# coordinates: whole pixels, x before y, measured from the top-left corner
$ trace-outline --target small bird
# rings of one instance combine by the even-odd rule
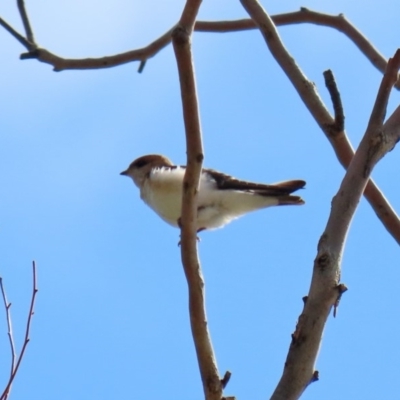
[[[306,182],[302,180],[291,180],[268,185],[239,180],[233,177],[211,169],[203,169],[201,173],[197,202],[197,231],[220,228],[235,219],[249,212],[271,206],[282,205],[301,205],[305,203],[301,197],[289,194],[304,187]],[[140,157],[133,161],[120,175],[131,177],[136,185],[140,190],[140,198],[165,221],[173,226],[178,227],[181,214],[182,196],[182,185],[186,167],[174,165],[166,156],[153,154]]]

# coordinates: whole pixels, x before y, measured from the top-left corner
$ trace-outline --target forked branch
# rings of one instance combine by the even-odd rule
[[[256,23],[262,34],[270,51],[297,91],[306,106],[330,142],[335,152],[338,159],[346,169],[349,165],[354,155],[354,151],[350,143],[344,130],[340,131],[338,129],[337,121],[332,117],[327,108],[321,99],[313,82],[308,79],[286,49],[281,40],[274,24],[271,18],[258,2],[257,0],[241,0],[244,7]],[[376,214],[393,238],[400,244],[400,220],[398,216],[392,208],[379,189],[371,179],[364,193],[367,199],[373,208]]]
[[[30,339],[29,337],[32,318],[34,311],[35,300],[38,289],[37,288],[37,283],[36,266],[33,260],[32,267],[32,272],[33,280],[31,301],[26,325],[24,341],[21,350],[19,357],[16,356],[14,340],[12,328],[11,314],[10,311],[11,303],[8,302],[5,292],[2,279],[0,277],[0,284],[4,305],[6,310],[6,314],[8,330],[8,334],[10,343],[11,351],[11,367],[9,379],[3,392],[0,397],[0,400],[7,400],[11,389],[12,384],[18,371],[20,365],[25,353],[25,351]]]

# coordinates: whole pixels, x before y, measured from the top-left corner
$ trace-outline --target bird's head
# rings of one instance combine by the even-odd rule
[[[138,158],[132,162],[126,170],[120,173],[120,175],[131,177],[136,185],[139,187],[141,187],[145,179],[153,168],[169,167],[173,165],[171,161],[167,157],[160,155],[154,155],[146,155]]]

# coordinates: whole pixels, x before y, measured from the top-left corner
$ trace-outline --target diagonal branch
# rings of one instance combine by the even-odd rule
[[[339,93],[331,71],[326,71],[324,74],[326,85],[331,95],[335,116],[335,123],[330,129],[330,142],[334,149],[336,156],[343,167],[347,169],[354,155],[354,151],[344,130],[344,116]],[[400,221],[398,216],[371,177],[364,191],[364,195],[376,214],[390,234],[394,237],[398,244],[400,244]]]
[[[28,41],[32,43],[35,43],[34,37],[30,22],[27,13],[25,5],[24,0],[17,0],[17,3],[19,11],[23,24]]]
[[[197,252],[197,195],[203,159],[203,153],[200,122],[191,48],[191,37],[197,13],[202,0],[187,0],[180,21],[172,33],[173,45],[177,62],[180,82],[186,136],[187,152],[187,166],[183,182],[183,188],[182,209],[180,222],[181,226],[181,251],[182,261],[188,285],[190,319],[192,332],[205,396],[206,400],[221,400],[223,388],[220,378],[208,328],[205,307],[204,281]]]
[[[31,43],[23,36],[18,32],[2,18],[0,18],[0,26],[1,26],[8,32],[18,41],[27,49],[30,50],[33,48],[32,43]]]
[[[344,131],[338,132],[335,120],[330,114],[320,97],[313,82],[309,81],[289,53],[282,43],[272,20],[259,3],[255,0],[241,0],[242,4],[257,24],[271,52],[297,91],[306,106],[330,142],[341,164],[347,169],[354,155],[354,151]],[[373,208],[376,214],[393,238],[400,244],[400,220],[375,183],[371,180],[365,192],[365,196]]]
[[[325,230],[320,239],[318,246],[318,252],[314,262],[313,275],[309,293],[304,309],[299,318],[286,361],[282,377],[271,399],[298,399],[315,375],[314,367],[320,344],[324,327],[332,306],[336,306],[339,296],[346,288],[339,284],[341,269],[341,260],[347,235],[351,222],[372,170],[379,160],[388,152],[392,150],[400,138],[400,107],[398,107],[389,119],[383,124],[387,104],[391,89],[397,80],[397,74],[400,67],[400,49],[389,62],[387,70],[382,80],[366,132],[347,171],[339,189],[332,202],[332,209]]]

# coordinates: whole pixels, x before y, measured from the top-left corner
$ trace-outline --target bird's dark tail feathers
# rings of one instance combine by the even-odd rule
[[[292,180],[290,181],[285,181],[272,185],[284,191],[286,191],[287,195],[278,195],[279,205],[301,205],[305,203],[303,199],[299,196],[294,196],[289,194],[304,187],[306,182],[302,180]]]

